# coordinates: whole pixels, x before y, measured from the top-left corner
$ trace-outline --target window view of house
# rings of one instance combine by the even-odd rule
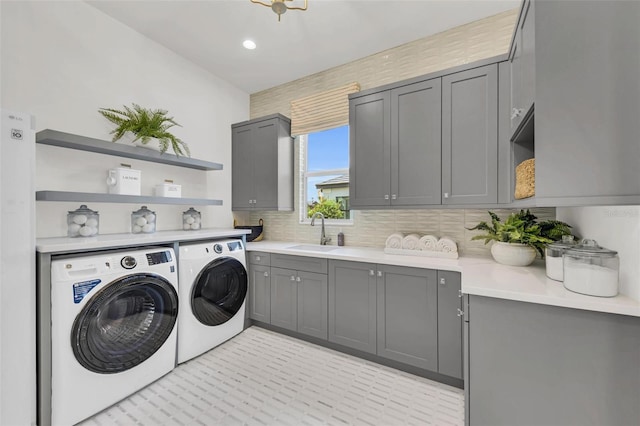
[[[304,218],[310,218],[315,212],[320,212],[328,219],[351,219],[349,200],[349,130],[348,125],[305,135],[301,140],[303,147],[302,152],[305,157],[303,163],[305,168],[303,169],[305,196],[303,208]]]

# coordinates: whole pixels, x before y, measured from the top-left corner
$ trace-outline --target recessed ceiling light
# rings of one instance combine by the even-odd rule
[[[250,40],[246,40],[244,41],[243,42],[243,46],[247,49],[252,50],[256,48],[256,44],[254,41]]]

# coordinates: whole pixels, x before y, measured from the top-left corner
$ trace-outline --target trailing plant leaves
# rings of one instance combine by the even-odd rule
[[[168,111],[160,109],[153,110],[141,107],[140,105],[133,103],[131,107],[125,105],[123,110],[111,108],[101,108],[97,111],[108,120],[116,125],[116,128],[109,133],[113,135],[112,141],[115,142],[123,137],[127,132],[131,132],[135,137],[133,142],[139,141],[146,146],[152,139],[157,139],[162,153],[166,152],[170,146],[176,155],[190,156],[190,151],[186,143],[169,132],[169,129],[175,126],[182,127],[173,118],[168,116]]]

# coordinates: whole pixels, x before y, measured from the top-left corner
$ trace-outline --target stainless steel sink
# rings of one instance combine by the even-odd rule
[[[341,247],[336,246],[318,245],[309,244],[305,245],[298,245],[286,247],[288,249],[294,250],[315,251],[325,252],[334,250],[339,248]]]

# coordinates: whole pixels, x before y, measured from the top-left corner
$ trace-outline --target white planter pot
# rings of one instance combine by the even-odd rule
[[[491,248],[492,255],[495,261],[501,264],[512,266],[528,266],[533,262],[536,256],[536,250],[533,248],[524,244],[514,243],[494,242]]]

